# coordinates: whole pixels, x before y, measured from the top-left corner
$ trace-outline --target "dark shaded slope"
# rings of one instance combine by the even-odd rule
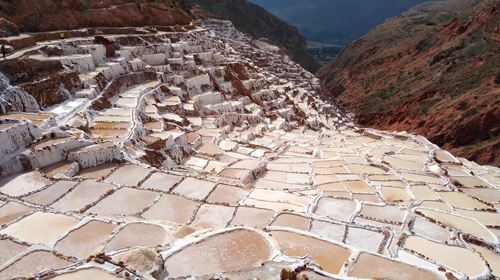
[[[275,16],[259,6],[248,2],[244,0],[191,0],[187,2],[201,7],[224,19],[230,20],[235,26],[239,30],[256,38],[267,38],[272,43],[281,47],[292,59],[310,72],[316,72],[321,66],[309,52],[306,46],[306,41],[295,26],[290,26],[284,21]]]
[[[365,36],[349,45],[327,66],[320,70],[318,74],[326,90],[346,109],[356,114],[356,119],[360,124],[390,130],[405,130],[426,136],[435,143],[457,154],[484,164],[500,165],[500,43],[500,5],[499,1],[487,0],[472,9],[457,15],[455,11],[434,11],[407,18],[397,18],[375,28]]]

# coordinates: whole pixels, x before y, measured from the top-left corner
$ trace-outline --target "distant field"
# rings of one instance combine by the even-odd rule
[[[307,47],[309,51],[320,63],[324,65],[330,62],[345,46],[325,43],[312,41],[307,41]]]
[[[307,46],[308,48],[323,47],[331,47],[336,46],[332,44],[319,42],[311,41],[308,40],[307,42]]]

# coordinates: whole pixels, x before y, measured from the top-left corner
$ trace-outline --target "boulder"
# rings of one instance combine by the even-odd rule
[[[19,35],[19,27],[15,24],[13,22],[9,21],[2,17],[0,17],[0,37],[8,37],[12,36]]]
[[[147,279],[160,279],[160,277],[164,271],[164,261],[160,255],[155,248],[139,248],[126,252],[119,257],[119,262],[122,262],[130,268],[136,271],[140,274]]]

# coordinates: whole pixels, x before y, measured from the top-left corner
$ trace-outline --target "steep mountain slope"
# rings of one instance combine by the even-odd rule
[[[64,0],[60,1],[44,0],[18,0],[14,1],[4,0],[0,0],[0,15],[6,19],[18,25],[21,32],[34,32],[75,29],[85,27],[112,27],[158,25],[164,25],[187,24],[190,22],[190,17],[175,0],[137,0],[133,1],[121,0],[88,0],[84,1],[76,0]]]
[[[423,3],[427,0],[352,0],[348,1],[338,0],[250,0],[250,2],[260,5],[272,13],[291,24],[297,26],[301,33],[310,41],[325,42],[346,45],[350,42],[357,39],[366,34],[369,30],[378,25],[383,23],[386,19],[397,15],[416,5]]]
[[[450,12],[457,13],[462,13],[474,7],[485,0],[455,0],[451,1],[434,1],[426,2],[411,8],[397,17],[409,17],[419,15],[425,13],[436,11]]]
[[[257,5],[250,3],[245,0],[224,1],[214,0],[191,0],[187,3],[198,5],[203,8],[224,19],[231,20],[238,30],[257,38],[267,38],[273,44],[280,46],[293,60],[312,73],[316,72],[321,66],[309,52],[306,46],[306,41],[295,26],[290,26],[284,21]]]
[[[499,46],[500,34],[500,3],[496,1],[485,1],[474,8],[456,16],[455,12],[460,10],[460,1],[450,1],[455,10],[433,11],[406,18],[402,17],[391,20],[377,27],[362,38],[352,43],[342,51],[340,55],[318,73],[326,90],[346,109],[356,114],[356,120],[363,125],[386,129],[405,130],[424,135],[437,144],[457,154],[484,164],[500,165],[500,112],[499,108],[500,96],[500,50]]]

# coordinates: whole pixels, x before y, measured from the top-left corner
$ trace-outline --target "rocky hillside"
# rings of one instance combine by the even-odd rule
[[[473,8],[466,11],[461,11],[461,1],[448,1],[452,9],[438,10],[417,13],[413,16],[396,18],[377,27],[365,36],[346,47],[335,60],[318,72],[320,78],[326,90],[347,110],[355,113],[356,121],[363,125],[392,130],[405,130],[426,136],[435,143],[459,155],[484,164],[500,165],[500,112],[499,108],[500,94],[500,51],[499,47],[500,31],[500,3],[496,1],[485,1]]]
[[[250,35],[255,38],[267,38],[271,44],[280,46],[293,60],[312,73],[316,72],[321,66],[309,52],[306,45],[306,39],[300,33],[296,27],[289,25],[284,21],[257,5],[250,3],[245,0],[224,1],[214,0],[191,0],[186,3],[197,5],[224,19],[230,20],[236,27],[240,31]]]
[[[191,20],[188,14],[182,10],[179,1],[171,0],[137,0],[133,1],[121,0],[62,0],[58,1],[46,0],[18,0],[18,1],[0,0],[0,15],[4,18],[18,26],[21,32],[36,32],[58,30],[67,30],[85,27],[112,27],[135,26],[188,24]]]

